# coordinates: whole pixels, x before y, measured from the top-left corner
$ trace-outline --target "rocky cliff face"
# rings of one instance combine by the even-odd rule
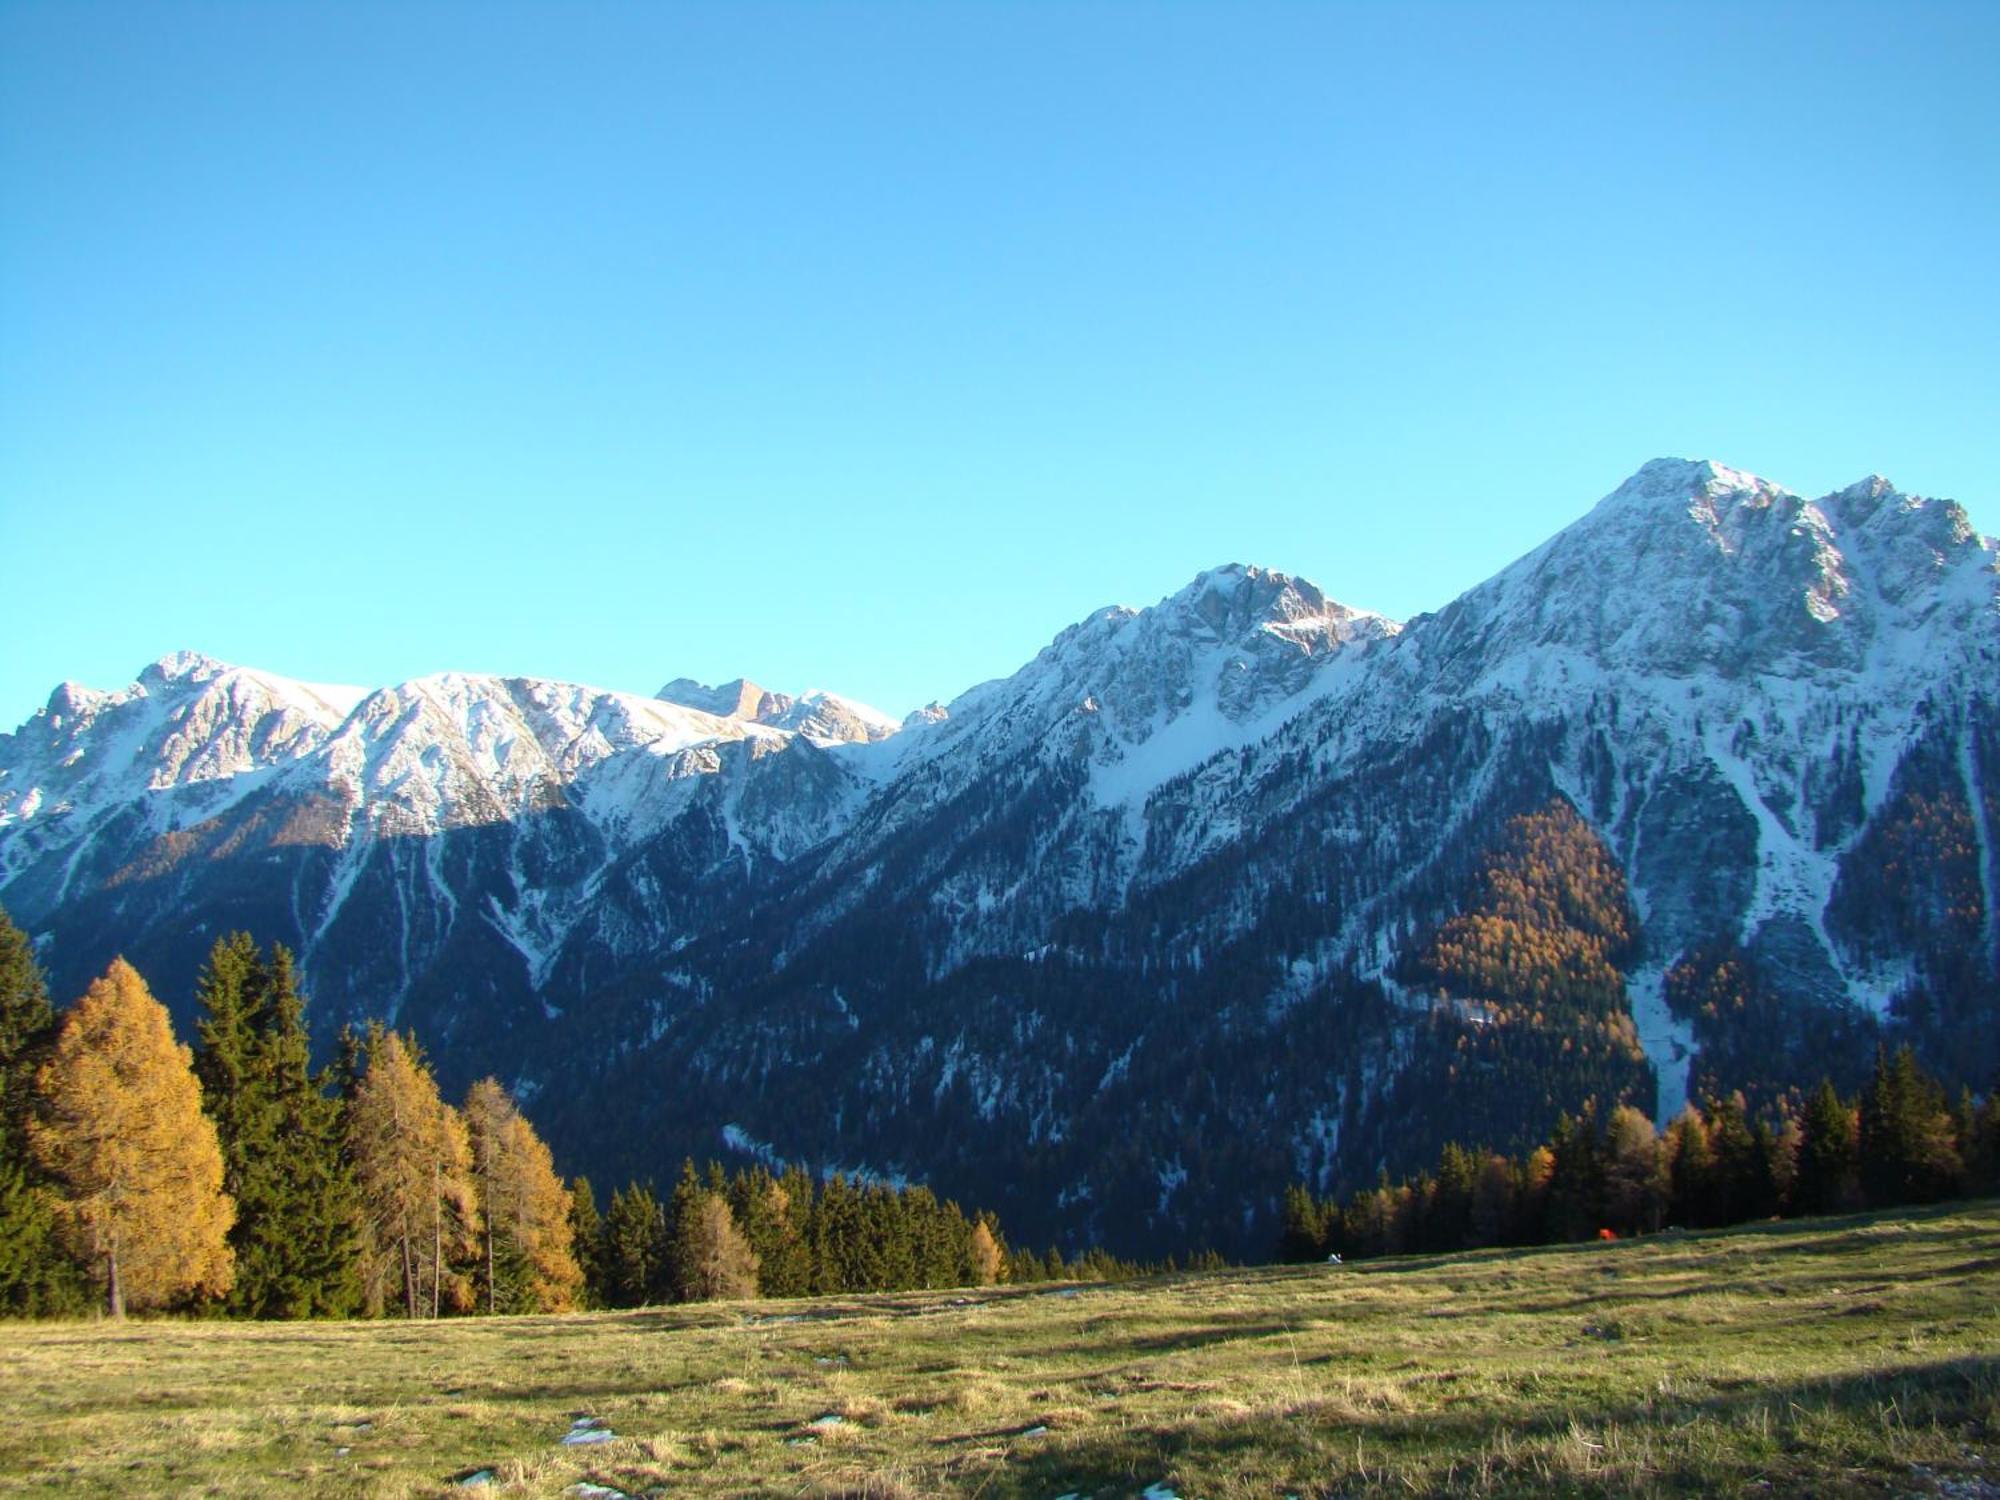
[[[1815,502],[1713,464],[1655,461],[1546,545],[1437,613],[1398,627],[1276,572],[1221,567],[1148,610],[1104,609],[1060,634],[1032,663],[902,727],[843,699],[675,681],[652,700],[530,680],[442,677],[374,693],[307,686],[194,658],[168,658],[119,695],[68,687],[0,748],[0,894],[69,993],[119,949],[183,1000],[209,941],[238,925],[300,950],[321,1028],[371,1015],[417,1026],[457,1081],[496,1070],[528,1094],[570,1163],[603,1178],[754,1140],[785,1157],[919,1177],[999,1205],[1021,1235],[1094,1235],[1135,1251],[1204,1242],[1258,1250],[1275,1195],[1297,1175],[1328,1188],[1430,1155],[1444,1139],[1527,1140],[1588,1095],[1626,1094],[1669,1114],[1692,1088],[1770,1089],[1860,1067],[1880,1035],[1909,1034],[1944,1073],[1984,1087],[1999,1067],[2000,572],[1961,509],[1870,480]],[[1530,901],[1515,870],[1567,872]]]
[[[770,691],[740,677],[714,688],[687,678],[676,678],[661,688],[655,697],[726,718],[788,731],[824,747],[845,743],[867,743],[885,739],[900,727],[894,720],[868,706],[818,689],[799,696]]]

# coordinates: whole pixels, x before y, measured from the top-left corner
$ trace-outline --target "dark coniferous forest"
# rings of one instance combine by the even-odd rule
[[[344,1031],[335,1057],[315,1071],[295,967],[287,950],[236,933],[215,942],[201,976],[196,1046],[175,1044],[165,1009],[122,959],[59,1016],[22,932],[0,916],[0,1310],[30,1317],[133,1310],[247,1318],[428,1317],[1127,1276],[1149,1268],[1095,1250],[1080,1256],[1010,1247],[996,1217],[940,1200],[927,1188],[759,1164],[733,1171],[687,1161],[670,1187],[629,1181],[601,1204],[588,1176],[562,1180],[528,1116],[494,1079],[477,1081],[458,1107],[443,1101],[419,1039],[379,1027]],[[1865,1088],[1847,1098],[1830,1081],[1753,1106],[1741,1090],[1691,1103],[1662,1133],[1631,1103],[1591,1100],[1524,1155],[1448,1142],[1431,1171],[1332,1200],[1298,1184],[1286,1192],[1278,1257],[1296,1260],[1558,1242],[1905,1204],[2000,1190],[2000,1100],[1948,1096],[1906,1047],[1879,1052]],[[1601,1046],[1606,1059],[1631,1058],[1631,1038],[1601,1002],[1610,960],[1627,938],[1621,890],[1573,819],[1554,808],[1515,821],[1481,881],[1484,901],[1437,929],[1422,961],[1438,983],[1467,982],[1484,994],[1478,1037],[1531,1036],[1527,1047],[1464,1048],[1446,1070],[1489,1068],[1519,1082],[1554,1028],[1566,1048]]]
[[[641,1181],[616,1189],[601,1210],[589,1179],[562,1180],[527,1115],[495,1080],[480,1080],[457,1108],[442,1099],[419,1040],[381,1027],[343,1032],[335,1058],[317,1071],[310,1066],[304,1000],[289,952],[235,933],[215,943],[201,977],[196,1046],[175,1045],[165,1009],[121,959],[69,1011],[57,1014],[23,933],[0,917],[0,1311],[32,1317],[151,1310],[211,1316],[285,1318],[544,1312],[682,1301],[985,1285],[1048,1275],[1052,1262],[1008,1247],[998,1221],[912,1186],[754,1167],[732,1173],[687,1162],[667,1193]],[[1100,1277],[1134,1269],[1098,1255],[1079,1269]]]

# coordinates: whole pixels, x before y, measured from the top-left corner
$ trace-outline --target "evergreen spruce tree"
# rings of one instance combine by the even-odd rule
[[[1475,1186],[1469,1224],[1470,1244],[1481,1247],[1513,1242],[1515,1234],[1515,1202],[1518,1191],[1516,1165],[1498,1154],[1489,1153],[1483,1159]],[[1328,1244],[1330,1251],[1341,1247]]]
[[[792,1174],[780,1182],[766,1169],[760,1165],[738,1174],[729,1187],[729,1199],[733,1213],[758,1264],[759,1294],[769,1297],[803,1296],[809,1288],[810,1266],[804,1236],[791,1211]]]
[[[361,1296],[359,1203],[344,1157],[339,1102],[329,1098],[310,1070],[309,1043],[293,959],[281,945],[266,960],[248,934],[237,933],[216,941],[196,990],[202,1010],[195,1070],[202,1081],[204,1109],[215,1124],[225,1163],[225,1184],[239,1210],[231,1235],[238,1275],[225,1307],[234,1314],[261,1318],[337,1316],[353,1311]]]
[[[27,937],[0,908],[0,1147],[12,1155],[21,1152],[33,1076],[54,1035],[55,1015],[48,998],[45,981]]]
[[[955,1202],[947,1201],[940,1204],[926,1188],[915,1193],[916,1215],[913,1226],[913,1242],[918,1265],[919,1284],[929,1289],[944,1289],[959,1284],[959,1267],[967,1258],[972,1230]]]
[[[1847,1212],[1859,1206],[1857,1112],[1842,1100],[1831,1079],[1823,1079],[1808,1101],[1801,1124],[1802,1133],[1792,1197],[1795,1211],[1809,1216]]]
[[[1554,1160],[1547,1195],[1549,1237],[1558,1241],[1579,1241],[1593,1237],[1604,1222],[1604,1156],[1597,1129],[1594,1101],[1590,1101],[1580,1117],[1561,1116],[1548,1144]]]
[[[0,909],[0,1312],[46,1317],[81,1310],[90,1300],[87,1279],[57,1233],[56,1189],[29,1149],[27,1126],[36,1072],[49,1054],[55,1035],[55,1016],[29,939]]]
[[[240,1250],[246,1228],[244,1206],[246,1182],[253,1181],[272,1152],[276,1123],[261,1073],[253,1012],[263,1004],[266,982],[261,957],[251,936],[238,932],[216,940],[197,982],[198,1018],[194,1070],[202,1086],[203,1108],[215,1125],[225,1164],[225,1188],[238,1203],[239,1212],[231,1243]],[[248,1216],[254,1229],[262,1214],[254,1202]]]
[[[1698,1108],[1691,1101],[1669,1126],[1663,1148],[1669,1164],[1670,1188],[1670,1215],[1674,1223],[1691,1227],[1706,1227],[1721,1222],[1717,1216],[1716,1164],[1708,1123]]]
[[[1732,1224],[1766,1216],[1775,1211],[1775,1194],[1769,1175],[1768,1152],[1760,1150],[1757,1135],[1749,1120],[1745,1098],[1739,1090],[1712,1104],[1707,1113],[1710,1124],[1710,1144],[1714,1158],[1715,1224]]]
[[[630,1183],[625,1189],[615,1191],[604,1221],[602,1256],[605,1301],[609,1306],[622,1308],[639,1307],[659,1300],[666,1246],[666,1226],[663,1212],[650,1187]]]
[[[278,1124],[272,1196],[283,1232],[273,1238],[283,1252],[272,1258],[266,1315],[290,1317],[344,1316],[357,1310],[361,1303],[363,1239],[359,1190],[348,1160],[343,1099],[330,1090],[335,1080],[326,1073],[314,1074],[310,1066],[310,1040],[293,957],[282,945],[273,945],[266,967],[265,1004],[258,1017],[263,1071]]]
[[[1478,1169],[1478,1158],[1455,1143],[1448,1143],[1442,1148],[1424,1219],[1423,1233],[1426,1243],[1435,1250],[1446,1251],[1464,1248],[1470,1243],[1472,1207]]]
[[[811,1237],[814,1263],[813,1291],[818,1294],[835,1294],[866,1289],[863,1208],[859,1191],[841,1173],[834,1173],[824,1184],[815,1202]]]
[[[864,1242],[870,1251],[870,1263],[866,1276],[871,1292],[906,1292],[916,1285],[916,1239],[910,1227],[910,1204],[907,1193],[879,1182],[870,1187],[862,1203],[868,1226]]]
[[[809,1295],[812,1289],[813,1269],[811,1226],[816,1193],[813,1178],[801,1167],[791,1166],[779,1178],[770,1201],[783,1231],[774,1246],[758,1247],[760,1287],[765,1295],[787,1297]]]
[[[130,965],[118,958],[66,1015],[51,1054],[36,1076],[36,1106],[26,1128],[35,1156],[64,1188],[57,1218],[74,1251],[95,1272],[111,1317],[188,1296],[217,1296],[228,1292],[234,1270],[228,1235],[235,1207],[223,1190],[223,1162],[213,1126],[203,1113],[189,1049],[175,1042],[166,1012]]]
[[[860,1246],[866,1230],[862,1183],[837,1173],[824,1184],[819,1203],[818,1246],[823,1257],[822,1290],[832,1292],[852,1292],[865,1290],[865,1253]]]
[[[1324,1209],[1306,1186],[1295,1182],[1287,1188],[1283,1199],[1278,1256],[1285,1263],[1305,1263],[1323,1258],[1326,1238],[1326,1218]]]
[[[601,1308],[608,1305],[604,1277],[602,1240],[603,1222],[595,1202],[594,1191],[588,1177],[578,1176],[571,1184],[570,1220],[572,1249],[582,1276],[582,1285],[578,1305],[584,1308]]]
[[[1013,1284],[1031,1284],[1045,1280],[1046,1267],[1041,1257],[1030,1249],[1020,1248],[1010,1252],[1006,1269],[1006,1280]]]
[[[1878,1052],[1876,1069],[1860,1100],[1858,1131],[1859,1167],[1863,1190],[1871,1206],[1882,1207],[1935,1202],[1955,1191],[1963,1169],[1953,1137],[1952,1121],[1941,1088],[1920,1066],[1907,1044],[1891,1056]]]
[[[1956,1187],[1961,1192],[1976,1192],[1979,1179],[1980,1127],[1978,1102],[1969,1087],[1962,1086],[1957,1102],[1951,1112],[1953,1144],[1960,1167]]]
[[[675,1301],[697,1301],[694,1290],[698,1281],[694,1236],[704,1189],[691,1159],[685,1159],[674,1189],[664,1209],[666,1228],[665,1263],[666,1296]]]
[[[0,1313],[44,1318],[82,1312],[91,1303],[87,1276],[65,1244],[59,1230],[59,1197],[35,1162],[25,1154],[0,1161]]]

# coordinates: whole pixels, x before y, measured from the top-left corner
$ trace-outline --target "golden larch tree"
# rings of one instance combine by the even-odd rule
[[[969,1241],[969,1254],[974,1285],[993,1286],[1000,1281],[1004,1267],[1003,1253],[988,1223],[982,1218],[973,1227]]]
[[[758,1258],[735,1222],[726,1198],[714,1192],[701,1192],[692,1203],[691,1222],[677,1227],[677,1233],[685,1239],[683,1256],[686,1266],[688,1300],[740,1300],[758,1295]]]
[[[406,1317],[435,1316],[446,1307],[462,1310],[472,1306],[471,1286],[459,1267],[475,1253],[478,1209],[466,1123],[459,1112],[442,1103],[433,1076],[399,1035],[387,1032],[370,1041],[366,1068],[348,1108],[348,1146],[362,1203],[368,1299],[377,1311],[388,1301],[390,1284],[399,1280]]]
[[[52,1055],[36,1075],[37,1107],[27,1126],[32,1148],[63,1190],[60,1219],[75,1252],[102,1280],[108,1311],[114,1318],[191,1293],[220,1296],[233,1284],[233,1257],[227,1238],[236,1210],[223,1189],[224,1164],[213,1125],[203,1112],[190,1049],[175,1042],[168,1016],[136,970],[119,957],[65,1017]]]
[[[573,1253],[570,1193],[554,1169],[550,1151],[502,1085],[490,1077],[473,1084],[463,1110],[469,1131],[474,1176],[480,1197],[484,1230],[484,1300],[487,1311],[565,1312],[575,1306],[584,1278]]]

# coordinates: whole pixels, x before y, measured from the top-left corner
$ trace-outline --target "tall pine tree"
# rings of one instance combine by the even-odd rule
[[[1851,1211],[1859,1205],[1857,1121],[1854,1109],[1844,1102],[1830,1079],[1823,1079],[1806,1103],[1792,1196],[1793,1211],[1809,1216]]]
[[[665,1299],[666,1225],[664,1214],[650,1186],[630,1183],[624,1190],[615,1190],[604,1220],[601,1254],[604,1278],[604,1300],[611,1307],[637,1307]]]
[[[217,940],[196,991],[202,1011],[196,1069],[225,1156],[225,1185],[239,1207],[232,1238],[238,1273],[226,1307],[237,1315],[271,1318],[341,1315],[353,1310],[360,1297],[358,1199],[342,1153],[338,1100],[330,1099],[311,1072],[303,1006],[290,953],[278,945],[267,961],[248,934],[239,933]]]
[[[571,1184],[570,1224],[572,1253],[583,1276],[577,1305],[586,1308],[600,1308],[607,1305],[605,1293],[602,1249],[603,1221],[597,1207],[593,1188],[587,1177],[579,1175]]]
[[[35,1074],[53,1046],[56,1018],[27,936],[0,909],[0,1312],[44,1316],[79,1310],[89,1298],[82,1271],[58,1237],[55,1187],[28,1150],[27,1124]]]
[[[810,1257],[802,1230],[803,1215],[793,1216],[793,1191],[797,1183],[809,1199],[810,1180],[788,1174],[783,1183],[774,1178],[767,1168],[760,1165],[738,1175],[730,1185],[730,1207],[758,1264],[758,1281],[761,1294],[778,1298],[804,1295],[810,1285]]]
[[[1872,1206],[1889,1206],[1932,1202],[1954,1191],[1962,1172],[1950,1113],[1940,1087],[1920,1066],[1907,1044],[1891,1055],[1878,1052],[1875,1071],[1860,1101],[1858,1132],[1859,1166],[1863,1188]]]

